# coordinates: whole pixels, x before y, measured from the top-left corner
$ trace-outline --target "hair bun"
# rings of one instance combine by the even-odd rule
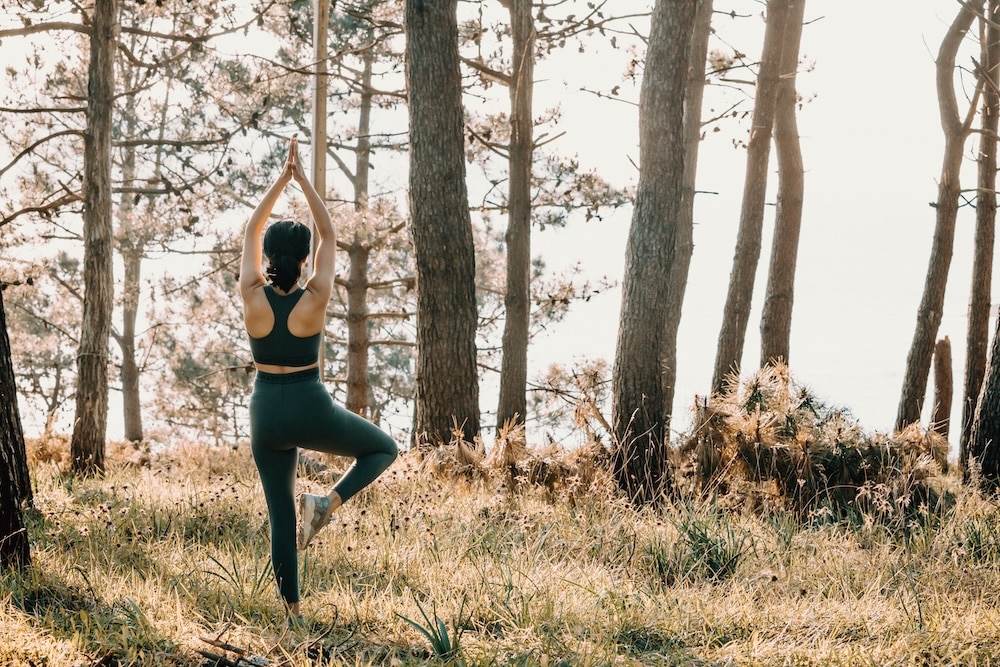
[[[309,255],[311,243],[311,234],[306,225],[286,220],[273,223],[265,232],[263,242],[263,251],[268,260],[269,265],[265,271],[266,275],[272,284],[287,292],[297,283],[301,270],[301,264]]]

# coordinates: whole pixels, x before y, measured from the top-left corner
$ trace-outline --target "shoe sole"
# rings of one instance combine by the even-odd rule
[[[316,504],[314,498],[304,493],[299,499],[300,529],[299,538],[297,541],[298,550],[305,550],[317,532],[313,528],[313,523],[316,513]],[[309,531],[308,536],[306,531]]]

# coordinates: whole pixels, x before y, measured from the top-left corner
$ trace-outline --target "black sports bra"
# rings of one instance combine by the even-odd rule
[[[298,337],[290,332],[287,325],[289,315],[304,293],[304,289],[300,288],[290,294],[282,296],[275,292],[273,286],[265,285],[264,291],[274,315],[274,324],[271,331],[265,336],[258,338],[248,335],[252,355],[255,362],[264,364],[296,367],[310,365],[318,361],[320,344],[322,332],[306,337]]]

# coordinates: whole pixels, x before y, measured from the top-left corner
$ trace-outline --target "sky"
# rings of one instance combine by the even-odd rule
[[[834,406],[847,407],[868,431],[889,431],[893,424],[926,271],[935,221],[930,203],[936,199],[943,143],[934,85],[934,61],[938,45],[959,6],[956,1],[809,0],[802,43],[803,61],[812,65],[799,72],[798,89],[808,100],[798,116],[806,174],[803,222],[796,279],[789,368],[794,379]],[[708,134],[700,149],[695,221],[695,247],[680,328],[675,430],[690,426],[690,405],[709,388],[735,244],[745,166],[745,151],[732,148],[733,130]],[[599,112],[583,111],[592,95],[567,89],[563,93],[569,141],[582,141],[581,161],[600,166],[602,173],[636,175],[629,158],[638,162],[636,111],[623,105],[601,105]],[[620,304],[619,289],[594,299],[531,350],[531,363],[541,367],[554,358],[566,363],[587,356],[613,358]],[[956,395],[952,424],[960,423],[959,389],[964,379],[966,314],[971,277],[973,213],[967,208],[960,217],[940,336],[951,338]],[[631,210],[623,210],[602,221],[573,226],[571,262],[577,257],[592,271],[620,280]],[[742,366],[752,371],[759,365],[759,326],[773,222],[772,205],[766,214],[762,251]],[[737,46],[754,59],[760,55],[760,18],[737,21],[716,14],[714,47]],[[563,229],[536,234],[534,248],[555,267],[569,236]],[[759,13],[759,2],[733,3]],[[610,54],[590,53],[597,63]],[[775,189],[770,187],[767,201],[773,204]]]

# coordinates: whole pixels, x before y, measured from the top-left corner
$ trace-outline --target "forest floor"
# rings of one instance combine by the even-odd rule
[[[848,521],[719,507],[719,503],[681,504],[653,510],[624,503],[598,481],[581,491],[523,485],[513,494],[498,476],[458,479],[431,473],[407,452],[380,481],[346,505],[300,560],[305,628],[289,630],[270,572],[267,513],[247,445],[232,450],[192,446],[138,460],[119,447],[102,478],[74,478],[36,451],[30,456],[36,504],[28,513],[32,566],[0,574],[0,666],[244,665],[989,665],[1000,661],[1000,508],[946,476],[939,480],[953,501],[901,527],[860,513]],[[322,473],[301,478],[299,491],[320,491],[330,482]]]

